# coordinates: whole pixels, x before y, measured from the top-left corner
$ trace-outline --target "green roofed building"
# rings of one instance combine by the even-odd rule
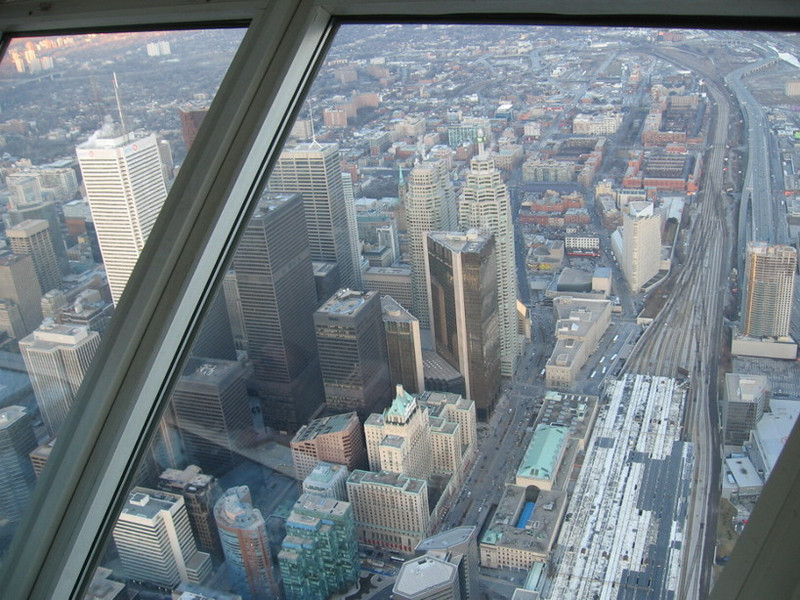
[[[535,485],[542,490],[551,490],[562,457],[566,448],[569,431],[567,426],[538,424],[516,474],[516,485],[521,486]]]

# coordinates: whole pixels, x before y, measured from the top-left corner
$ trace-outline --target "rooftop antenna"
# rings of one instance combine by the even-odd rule
[[[315,134],[314,122],[313,117],[313,110],[310,97],[307,101],[309,109],[309,118],[311,126],[312,141],[312,145],[318,145]]]
[[[121,94],[120,88],[118,84],[116,73],[114,71],[113,78],[114,90],[115,94],[122,132],[123,136],[128,134],[128,126],[125,117],[123,109]]]

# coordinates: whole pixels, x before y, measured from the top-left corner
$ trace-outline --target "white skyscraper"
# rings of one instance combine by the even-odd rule
[[[77,154],[107,274],[113,301],[116,306],[167,195],[155,134],[137,140],[132,134],[124,134],[108,119],[104,126],[76,149]]]
[[[456,201],[452,183],[448,175],[445,160],[427,160],[413,168],[408,175],[407,186],[404,197],[406,212],[408,240],[412,267],[412,289],[413,295],[412,314],[419,319],[421,328],[430,328],[425,265],[425,252],[422,242],[429,231],[452,231],[457,227]]]
[[[631,290],[636,293],[652,278],[658,273],[660,267],[661,253],[661,220],[660,213],[655,213],[652,202],[638,201],[629,202],[628,211],[624,216],[622,233],[624,250],[623,270]]]
[[[128,577],[166,587],[174,588],[181,582],[201,584],[213,568],[209,554],[197,550],[183,496],[166,492],[137,487],[131,491],[114,527],[113,536],[122,565]]]
[[[100,342],[100,335],[84,326],[72,325],[57,325],[47,320],[43,325],[21,340],[19,345],[33,388],[42,418],[51,436],[55,436],[65,420],[85,373],[88,368]]]
[[[507,189],[493,160],[484,154],[472,159],[459,204],[459,225],[462,230],[477,229],[484,233],[493,233],[495,237],[497,266],[498,309],[501,356],[501,374],[506,377],[512,376],[522,347],[518,331],[517,308],[517,288],[514,227],[512,223],[510,198]]]

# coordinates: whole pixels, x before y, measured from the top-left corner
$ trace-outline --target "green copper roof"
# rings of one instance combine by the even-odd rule
[[[552,479],[554,475],[562,448],[568,436],[569,428],[564,426],[555,426],[539,424],[533,435],[517,472],[518,477],[542,479]]]
[[[413,408],[416,402],[415,396],[405,391],[402,385],[396,385],[396,397],[392,402],[391,407],[386,410],[384,417],[388,419],[393,417],[405,420],[410,412]]]

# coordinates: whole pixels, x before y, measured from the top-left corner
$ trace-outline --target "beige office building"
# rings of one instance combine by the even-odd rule
[[[356,413],[349,413],[316,419],[301,427],[290,443],[295,470],[295,477],[301,482],[310,474],[320,461],[325,461],[346,466],[351,471],[365,466],[367,461],[362,428]]]
[[[628,204],[628,211],[624,214],[622,235],[623,241],[623,258],[622,267],[630,288],[636,294],[642,287],[659,272],[661,261],[661,218],[660,213],[655,213],[652,202],[633,201]]]

